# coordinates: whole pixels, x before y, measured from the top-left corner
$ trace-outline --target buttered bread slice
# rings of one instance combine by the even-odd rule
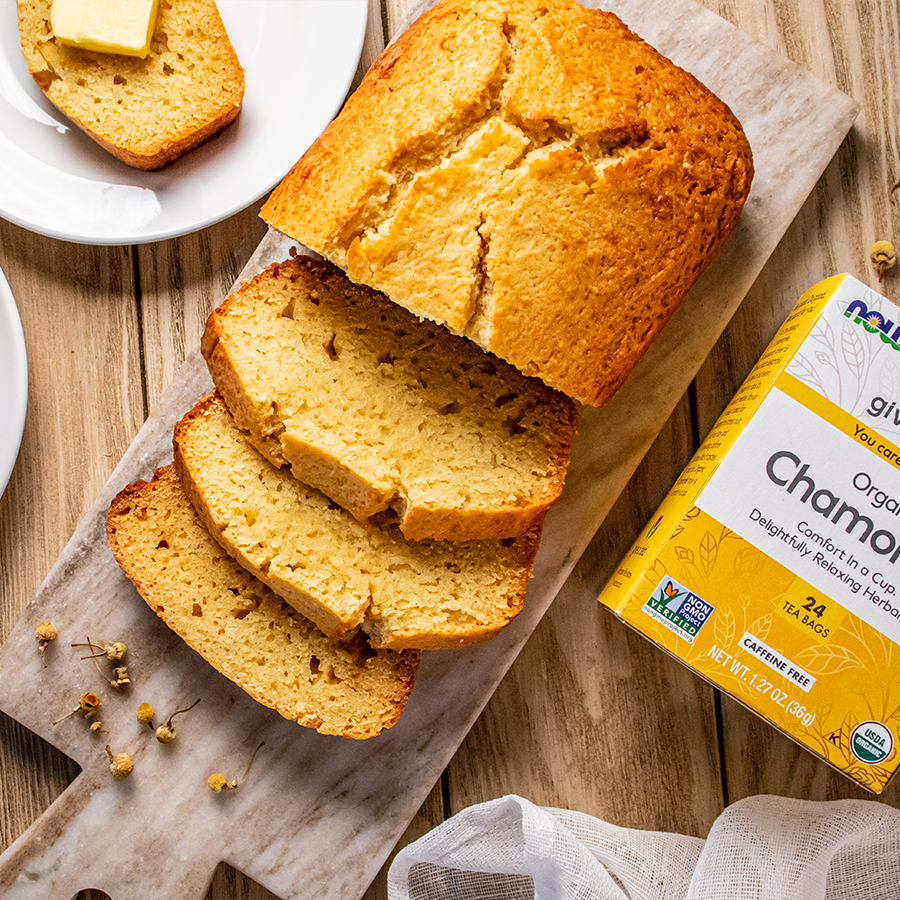
[[[491,638],[520,611],[539,537],[540,525],[534,525],[526,535],[512,539],[456,542],[440,541],[407,541],[395,526],[383,528],[360,522],[319,492],[263,459],[237,427],[218,394],[205,397],[175,428],[175,464],[184,488],[207,527],[229,554],[333,638],[361,627],[373,647],[433,649],[455,647]]]
[[[288,463],[297,479],[317,488],[362,521],[391,509],[405,538],[447,540],[494,539],[522,535],[538,522],[562,489],[577,424],[577,409],[571,400],[434,323],[422,321],[369,288],[353,284],[333,265],[303,256],[268,268],[227,298],[209,318],[201,346],[213,379],[236,421],[263,454],[277,467]]]
[[[29,71],[46,98],[99,145],[125,163],[141,169],[159,169],[227,127],[240,113],[245,87],[244,73],[214,0],[160,0],[148,55],[142,58],[63,44],[53,33],[51,21],[52,0],[16,0],[21,48]]]
[[[171,629],[213,666],[252,697],[290,720],[323,733],[361,739],[374,736],[397,721],[411,692],[420,654],[371,649],[361,635],[343,645],[329,639],[227,555],[206,531],[183,490],[172,464],[156,472],[151,482],[139,481],[122,490],[110,506],[107,523],[108,539],[117,561],[147,603]]]

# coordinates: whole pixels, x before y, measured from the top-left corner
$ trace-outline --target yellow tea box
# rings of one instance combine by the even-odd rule
[[[742,703],[874,793],[882,790],[898,765],[900,730],[900,309],[847,274],[822,281],[804,295],[600,595],[600,601],[628,623]]]

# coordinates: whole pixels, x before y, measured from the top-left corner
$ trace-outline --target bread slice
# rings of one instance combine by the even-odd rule
[[[399,652],[370,649],[361,635],[343,645],[334,643],[231,559],[207,533],[181,487],[173,465],[158,470],[150,482],[138,481],[119,493],[109,509],[107,531],[113,554],[145,600],[161,619],[214,667],[259,702],[276,710],[283,716],[322,733],[361,739],[373,736],[397,722],[411,691],[420,656],[414,651]]]
[[[440,0],[382,53],[338,115],[272,194],[260,212],[265,221],[345,269],[352,280],[372,286],[415,313],[440,323],[585,404],[602,405],[614,394],[738,221],[754,173],[750,146],[736,117],[712,92],[637,37],[615,15],[568,0]]]
[[[213,379],[238,424],[273,465],[289,463],[296,478],[322,491],[362,521],[391,508],[398,518],[406,539],[462,540],[511,537],[523,534],[539,521],[562,488],[577,424],[577,409],[569,399],[432,323],[423,322],[370,289],[353,285],[337,268],[305,256],[270,267],[232,294],[209,317],[201,345]]]
[[[540,526],[535,524],[524,536],[512,539],[458,542],[406,541],[396,528],[362,524],[315,489],[298,482],[288,471],[273,467],[250,444],[231,418],[219,395],[204,397],[175,428],[175,464],[184,488],[211,534],[234,558],[328,634],[337,638],[361,627],[373,647],[434,649],[456,647],[494,637],[520,610],[539,540]]]
[[[21,47],[30,73],[46,97],[82,130],[118,159],[141,169],[158,169],[227,127],[239,114],[244,92],[244,74],[213,0],[160,0],[150,51],[146,58],[96,52],[56,42],[50,24],[51,0],[17,0]]]

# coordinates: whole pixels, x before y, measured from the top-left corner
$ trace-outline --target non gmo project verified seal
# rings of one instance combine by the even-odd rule
[[[692,642],[715,608],[668,575],[665,575],[644,605],[641,610],[688,642]]]

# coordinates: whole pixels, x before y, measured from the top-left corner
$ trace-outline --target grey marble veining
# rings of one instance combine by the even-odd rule
[[[753,147],[757,174],[741,224],[619,394],[604,410],[584,409],[566,490],[549,515],[523,614],[493,642],[464,650],[426,653],[408,708],[394,728],[364,743],[324,736],[289,723],[251,700],[198,657],[160,623],[119,571],[106,544],[104,526],[107,504],[120,488],[170,460],[173,423],[211,386],[199,352],[192,352],[0,652],[0,708],[80,763],[84,771],[33,826],[0,857],[0,896],[67,900],[82,888],[102,888],[116,900],[190,900],[202,897],[218,861],[225,860],[284,898],[347,900],[363,893],[552,600],[848,131],[856,114],[855,104],[688,0],[659,4],[651,0],[609,0],[601,4],[722,96],[743,122]],[[88,638],[128,643],[132,690],[117,694],[70,643]],[[202,703],[179,719],[177,742],[166,747],[134,719],[137,702],[151,701],[161,718],[199,698]],[[102,734],[93,734],[78,716],[51,724],[75,705],[84,689],[102,694]],[[259,742],[265,741],[239,790],[212,795],[205,783],[212,771],[239,778]],[[124,783],[111,780],[104,744],[133,755],[136,773]],[[287,253],[287,242],[270,232],[241,278]],[[33,630],[42,619],[51,619],[61,631],[42,669]]]

